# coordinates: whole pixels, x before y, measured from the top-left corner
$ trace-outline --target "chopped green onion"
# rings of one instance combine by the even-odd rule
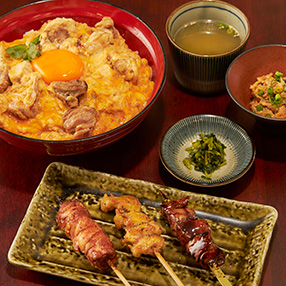
[[[280,104],[283,100],[280,94],[276,94],[275,97],[275,102],[274,100],[275,104]]]
[[[280,94],[276,94],[275,96],[275,100],[279,100],[282,99],[281,95]]]
[[[258,91],[258,95],[261,96],[263,96],[264,92],[262,89]]]
[[[219,23],[217,26],[220,28],[228,29],[229,27],[229,26],[223,23]]]
[[[274,75],[276,81],[280,82],[283,75],[281,72],[276,71]]]
[[[281,85],[277,85],[274,89],[274,93],[278,94],[282,92],[283,90],[282,86]]]
[[[273,88],[274,87],[270,86],[267,91],[268,95],[273,95],[273,91],[274,93],[273,89]]]
[[[263,110],[263,106],[262,105],[258,105],[256,108],[256,109],[258,112]]]

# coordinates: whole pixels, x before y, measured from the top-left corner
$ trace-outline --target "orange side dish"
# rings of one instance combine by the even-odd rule
[[[144,109],[153,92],[152,70],[145,58],[141,58],[137,52],[130,49],[115,27],[112,18],[105,17],[93,27],[69,18],[57,18],[44,23],[40,29],[29,31],[23,37],[12,42],[0,42],[0,127],[11,132],[27,137],[45,140],[68,140],[88,137],[100,134],[113,129],[127,122]]]

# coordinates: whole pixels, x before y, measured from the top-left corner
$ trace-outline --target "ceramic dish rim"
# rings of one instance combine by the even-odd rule
[[[183,118],[170,126],[165,132],[161,139],[160,144],[159,156],[162,163],[169,173],[173,175],[176,178],[185,183],[196,186],[201,187],[216,187],[225,185],[233,182],[237,180],[247,173],[253,164],[256,156],[256,148],[254,143],[252,139],[249,135],[247,131],[239,124],[237,122],[233,121],[226,117],[218,115],[208,114],[196,114],[198,115],[193,115]],[[240,172],[228,179],[223,181],[211,183],[211,181],[207,181],[198,183],[192,180],[192,178],[189,180],[182,176],[168,164],[163,153],[163,145],[165,140],[168,133],[182,122],[191,118],[200,118],[204,119],[209,118],[217,118],[221,120],[225,120],[233,124],[237,127],[237,130],[241,130],[247,137],[251,144],[251,157],[246,167]]]

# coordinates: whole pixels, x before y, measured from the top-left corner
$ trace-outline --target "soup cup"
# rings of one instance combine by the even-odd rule
[[[230,63],[240,54],[244,51],[250,34],[250,26],[248,18],[236,7],[228,3],[221,1],[214,1],[208,0],[206,1],[192,1],[184,4],[173,11],[169,16],[166,22],[166,33],[168,38],[169,46],[173,63],[175,76],[178,81],[183,87],[192,92],[202,94],[211,94],[220,92],[225,89],[225,74]],[[226,52],[213,55],[198,54],[185,50],[176,43],[175,38],[177,32],[183,27],[193,22],[198,21],[211,21],[225,24],[234,28],[240,37],[240,44],[235,48]]]

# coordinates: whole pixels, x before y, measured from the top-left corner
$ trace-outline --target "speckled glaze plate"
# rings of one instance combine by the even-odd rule
[[[162,255],[186,286],[197,285],[201,286],[220,285],[213,274],[203,269],[189,257],[182,253],[180,244],[171,234],[170,230],[160,213],[159,209],[162,199],[160,191],[173,200],[188,194],[190,198],[190,206],[196,210],[199,217],[206,219],[211,227],[213,239],[224,251],[226,255],[226,261],[222,268],[233,285],[240,286],[254,286],[259,285],[265,259],[278,213],[273,207],[264,205],[236,201],[223,198],[186,192],[176,189],[140,180],[130,179],[104,173],[91,171],[80,168],[59,163],[52,163],[47,169],[35,193],[8,253],[8,259],[11,264],[37,271],[96,285],[122,285],[116,274],[111,271],[103,273],[92,267],[82,254],[73,250],[72,243],[56,225],[55,219],[58,208],[55,198],[55,194],[64,199],[78,198],[86,205],[92,216],[107,232],[114,245],[118,255],[118,269],[127,278],[131,285],[175,286],[175,284],[156,258],[145,256],[134,258],[127,247],[120,244],[123,232],[115,228],[113,221],[114,213],[104,213],[100,211],[99,202],[105,192],[110,191],[117,195],[127,194],[137,196],[143,205],[141,209],[156,220],[162,227],[165,244]]]
[[[178,179],[186,183],[197,186],[206,187],[214,187],[230,183],[240,178],[249,170],[253,163],[255,158],[256,150],[251,138],[241,126],[227,118],[220,116],[208,114],[201,114],[192,116],[182,119],[170,127],[163,136],[160,145],[160,159],[167,170]],[[191,146],[193,142],[199,139],[199,134],[209,134],[214,133],[219,141],[223,143],[226,147],[225,151],[227,164],[221,167],[212,174],[212,180],[202,178],[203,173],[195,170],[188,169],[183,163],[183,159],[189,156],[186,148]]]

